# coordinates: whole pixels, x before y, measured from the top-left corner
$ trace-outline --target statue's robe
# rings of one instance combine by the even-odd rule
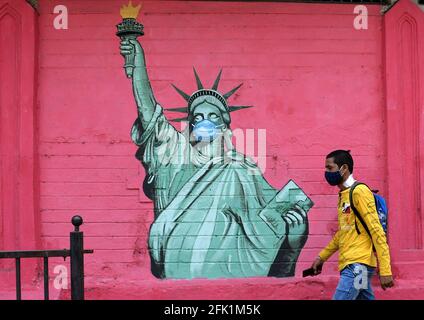
[[[267,276],[286,235],[285,225],[283,219],[277,220],[277,226],[273,228],[258,215],[262,208],[276,195],[277,191],[265,180],[256,164],[240,153],[232,153],[211,159],[204,155],[189,143],[188,137],[174,128],[164,116],[162,107],[157,103],[154,114],[147,127],[144,130],[139,119],[135,121],[131,133],[133,141],[139,146],[136,156],[142,163],[146,170],[144,185],[145,192],[154,202],[155,219],[151,226],[148,241],[152,264],[152,271],[155,276],[163,278],[203,278]]]

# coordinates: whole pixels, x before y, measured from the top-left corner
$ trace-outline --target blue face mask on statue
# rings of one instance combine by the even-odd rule
[[[193,132],[195,139],[197,142],[204,141],[213,141],[221,131],[220,128],[225,125],[224,124],[218,125],[211,121],[206,119],[200,121],[193,125]]]
[[[325,178],[328,183],[332,186],[335,186],[340,184],[343,180],[340,170],[336,172],[330,172],[326,171],[325,174]]]

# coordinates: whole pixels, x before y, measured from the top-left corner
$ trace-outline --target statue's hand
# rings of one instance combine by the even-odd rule
[[[290,248],[297,249],[302,249],[306,242],[309,230],[308,225],[309,227],[307,215],[306,211],[296,204],[293,209],[288,211],[283,217],[287,225],[288,230],[287,231],[287,244]]]
[[[125,39],[121,41],[120,46],[120,51],[121,55],[125,57],[128,56],[134,56],[135,58],[134,63],[136,67],[145,67],[144,51],[142,47],[138,41],[136,40],[131,40]]]

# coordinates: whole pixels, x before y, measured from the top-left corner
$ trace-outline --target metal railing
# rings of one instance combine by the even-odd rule
[[[70,250],[66,249],[60,250],[44,250],[22,251],[0,251],[0,259],[15,259],[16,281],[16,299],[21,301],[21,258],[43,258],[44,280],[44,299],[49,301],[49,286],[48,263],[48,259],[52,257],[64,257],[62,258],[70,257],[71,273],[71,300],[84,300],[84,254],[89,254],[95,252],[92,250],[83,250],[83,232],[79,231],[79,226],[83,224],[83,219],[79,216],[74,216],[72,219],[72,223],[74,227],[74,231],[70,232]]]

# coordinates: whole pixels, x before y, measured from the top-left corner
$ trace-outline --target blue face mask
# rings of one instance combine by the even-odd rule
[[[339,185],[343,180],[340,170],[336,172],[330,172],[326,171],[325,174],[325,178],[328,183],[333,186]]]
[[[193,126],[193,132],[195,139],[197,142],[204,141],[212,141],[216,138],[220,131],[220,128],[225,125],[224,124],[218,125],[211,121],[206,119],[198,122],[194,125]]]

